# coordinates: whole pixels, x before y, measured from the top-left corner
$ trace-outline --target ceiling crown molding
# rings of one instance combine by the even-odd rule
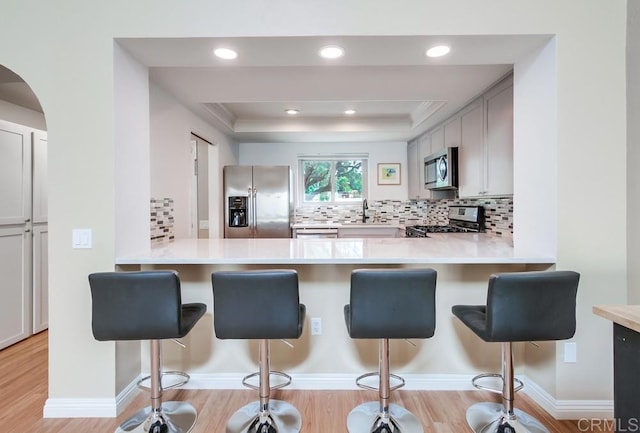
[[[206,103],[202,104],[205,109],[214,119],[218,123],[228,130],[228,132],[235,132],[235,125],[237,118],[234,114],[230,111],[221,103]]]
[[[447,103],[447,101],[423,101],[410,115],[412,123],[410,127],[415,128],[424,122]]]

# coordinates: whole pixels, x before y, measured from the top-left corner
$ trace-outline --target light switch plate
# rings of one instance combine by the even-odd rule
[[[72,229],[72,248],[77,249],[87,249],[92,248],[92,229]]]

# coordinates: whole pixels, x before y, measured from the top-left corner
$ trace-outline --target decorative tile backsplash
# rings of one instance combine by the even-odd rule
[[[368,202],[368,211],[369,221],[395,223],[408,225],[421,224],[425,224],[425,217],[427,213],[427,203],[424,201],[408,201],[383,200]],[[335,205],[331,206],[321,205],[315,206],[298,207],[295,212],[295,223],[316,222],[333,222],[340,223],[357,222],[362,220],[362,205]]]
[[[150,203],[151,241],[153,243],[159,243],[174,240],[174,201],[170,198],[157,199],[151,198]]]
[[[496,198],[461,199],[437,199],[401,201],[390,200],[372,201],[368,202],[368,216],[375,222],[385,222],[408,225],[448,225],[448,209],[450,205],[466,205],[475,206],[482,205],[485,209],[485,219],[486,231],[497,236],[513,238],[513,197],[498,197]],[[316,205],[296,208],[294,219],[296,223],[315,222],[333,222],[340,223],[362,221],[362,205],[334,205],[330,206]]]
[[[427,225],[444,225],[448,224],[448,209],[450,205],[458,205],[481,206],[485,207],[485,226],[487,233],[493,234],[499,236],[513,238],[513,197],[495,198],[463,199],[453,199],[429,200],[429,210],[427,214]]]

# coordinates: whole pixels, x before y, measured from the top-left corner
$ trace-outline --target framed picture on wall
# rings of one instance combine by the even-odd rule
[[[401,167],[400,163],[378,163],[377,175],[379,185],[401,185]]]

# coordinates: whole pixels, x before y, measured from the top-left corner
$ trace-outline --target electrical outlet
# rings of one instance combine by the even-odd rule
[[[577,346],[576,342],[568,342],[564,343],[564,362],[567,363],[576,363],[577,361]]]
[[[321,318],[311,318],[311,334],[314,335],[321,335],[322,333],[322,323]]]

